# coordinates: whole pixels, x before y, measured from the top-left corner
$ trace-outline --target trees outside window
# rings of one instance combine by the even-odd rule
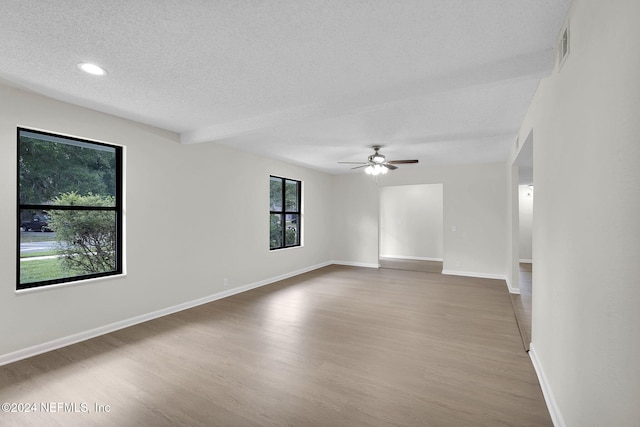
[[[17,289],[23,289],[122,273],[122,147],[26,129],[18,128],[18,262]],[[38,237],[35,231],[45,232]]]
[[[301,181],[274,176],[270,176],[270,249],[278,249],[289,247],[300,246],[301,242],[300,236],[301,232]]]

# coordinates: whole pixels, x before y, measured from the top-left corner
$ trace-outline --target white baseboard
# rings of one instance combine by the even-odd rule
[[[4,365],[64,347],[102,335],[154,319],[178,312],[237,294],[311,271],[333,264],[331,262],[326,262],[246,285],[237,287],[204,297],[141,315],[57,339],[12,352],[0,355],[0,366]]]
[[[387,255],[381,254],[379,258],[399,259],[415,260],[422,261],[430,261],[443,262],[443,258],[421,257],[409,256]]]
[[[520,295],[521,293],[520,289],[518,288],[514,288],[511,283],[508,276],[507,276],[505,280],[508,288],[509,293],[512,294]]]
[[[332,260],[332,264],[357,267],[376,268],[380,268],[379,264],[352,262],[346,261],[342,261],[334,260],[333,262]]]
[[[506,276],[502,274],[497,274],[483,273],[463,271],[451,270],[442,270],[442,274],[447,275],[452,275],[470,277],[482,278],[502,280],[507,280]]]
[[[519,259],[519,263],[525,263],[532,264],[533,262],[533,260],[531,259]]]
[[[566,426],[547,379],[539,360],[533,343],[530,343],[529,348],[529,354],[540,384],[543,394],[546,403],[553,423],[555,427],[566,427]]]

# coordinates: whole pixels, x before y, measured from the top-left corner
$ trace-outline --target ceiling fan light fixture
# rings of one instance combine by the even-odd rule
[[[383,163],[385,159],[386,158],[382,155],[377,153],[373,156],[372,157],[372,161],[376,163]]]
[[[398,168],[396,164],[409,164],[418,163],[418,159],[412,160],[395,160],[387,161],[384,155],[379,153],[381,147],[376,145],[372,146],[374,153],[368,156],[366,162],[362,162],[342,161],[338,163],[359,165],[351,168],[351,170],[364,168],[365,174],[376,176],[381,174],[385,174]]]
[[[375,165],[370,165],[365,168],[365,173],[375,176],[382,174],[386,174],[387,173],[389,169],[384,165],[380,164],[373,164]]]

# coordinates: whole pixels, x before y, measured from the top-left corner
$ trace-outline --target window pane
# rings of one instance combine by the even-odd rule
[[[285,210],[291,212],[291,211],[295,212],[299,211],[298,204],[299,206],[298,195],[298,190],[299,182],[297,181],[285,180],[285,203],[286,207]]]
[[[282,179],[275,177],[270,177],[270,211],[281,211],[283,206],[282,199]]]
[[[270,214],[270,248],[277,248],[283,246],[282,237],[283,226],[282,223],[282,214]]]
[[[111,147],[21,130],[19,138],[19,203],[24,204],[41,204],[61,205],[60,201],[55,198],[61,194],[69,194],[74,192],[82,195],[115,196],[116,188],[116,152],[115,147]],[[111,198],[112,206],[115,206],[115,201]]]
[[[22,219],[20,233],[20,284],[63,279],[117,271],[117,258],[116,254],[117,240],[116,211],[57,210],[53,209],[44,214],[28,210],[22,210],[20,215]],[[36,232],[39,224],[42,230],[51,232]],[[47,226],[42,226],[43,219],[47,222]],[[40,220],[35,221],[36,215]]]
[[[295,214],[287,214],[286,219],[285,246],[290,246],[299,244],[299,215]]]

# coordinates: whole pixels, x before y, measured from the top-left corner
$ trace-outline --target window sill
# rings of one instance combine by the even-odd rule
[[[303,245],[297,245],[299,246],[294,246],[279,248],[269,249],[269,251],[270,253],[283,251],[299,249],[303,247]]]
[[[126,277],[126,273],[122,273],[124,274],[119,274],[101,277],[92,278],[49,285],[16,290],[14,291],[16,295],[20,295],[51,290],[75,286],[80,286],[86,284],[103,281],[110,280],[114,280],[121,279]]]

